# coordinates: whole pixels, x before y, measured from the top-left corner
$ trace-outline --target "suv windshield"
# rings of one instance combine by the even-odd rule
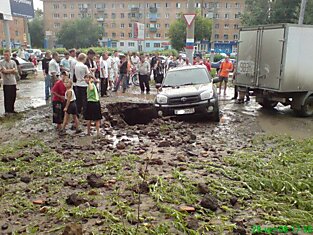
[[[198,69],[192,69],[173,71],[169,71],[166,76],[163,83],[163,86],[171,86],[169,87],[175,86],[192,85],[201,84],[205,84],[210,82],[210,78],[205,68],[203,68]]]

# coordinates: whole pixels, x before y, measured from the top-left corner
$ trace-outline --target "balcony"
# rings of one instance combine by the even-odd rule
[[[150,17],[149,20],[150,18],[150,22],[157,22],[157,18],[155,17]]]
[[[157,12],[157,8],[155,7],[150,7],[150,12],[152,13],[156,13]]]
[[[155,27],[151,27],[149,28],[150,32],[157,32],[157,28]]]
[[[132,7],[131,10],[132,13],[136,13],[140,11],[139,7]]]
[[[99,18],[101,17],[97,18],[98,23],[99,22],[103,22],[104,20],[104,18]]]

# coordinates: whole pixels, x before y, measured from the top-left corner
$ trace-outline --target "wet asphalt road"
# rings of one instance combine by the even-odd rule
[[[292,110],[288,107],[279,104],[274,110],[265,110],[252,99],[250,102],[242,105],[235,104],[231,99],[233,95],[233,89],[229,89],[227,96],[220,96],[220,108],[222,115],[221,122],[230,122],[234,121],[237,113],[241,113],[245,115],[255,117],[256,125],[259,125],[264,132],[274,135],[289,135],[295,138],[305,138],[313,136],[313,117],[307,118],[302,118],[296,117]],[[21,112],[49,104],[45,101],[44,92],[44,83],[42,71],[38,71],[38,77],[31,77],[18,83],[17,99],[15,105],[16,111]],[[151,102],[155,98],[156,91],[153,87],[151,91],[151,95],[141,95],[140,92],[139,87],[133,87],[125,94],[119,93],[111,93],[109,98],[103,98],[108,102]],[[3,93],[2,89],[0,89],[0,116],[4,115]]]

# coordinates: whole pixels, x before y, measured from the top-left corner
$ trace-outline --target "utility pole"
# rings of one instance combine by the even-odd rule
[[[9,21],[7,20],[3,20],[4,29],[6,44],[6,49],[10,50],[11,52],[11,38],[10,40],[11,36],[10,37]]]
[[[189,60],[189,61],[191,64],[193,60],[194,44],[194,36],[195,24],[195,20],[193,20],[190,26],[188,24],[187,27],[187,31],[186,46],[185,51],[186,49],[186,56]],[[195,14],[195,0],[188,0],[188,9],[187,14]]]
[[[214,56],[215,40],[215,26],[216,20],[217,4],[216,0],[214,0],[213,5],[213,10],[212,27],[211,43],[211,47],[210,58],[211,63],[214,62]]]
[[[308,0],[302,0],[301,5],[299,20],[298,24],[301,25],[303,24],[305,12],[307,1]]]

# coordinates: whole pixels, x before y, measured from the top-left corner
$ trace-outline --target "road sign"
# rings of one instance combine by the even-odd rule
[[[185,19],[188,26],[192,26],[191,25],[193,22],[195,18],[196,14],[184,14],[184,19]]]

